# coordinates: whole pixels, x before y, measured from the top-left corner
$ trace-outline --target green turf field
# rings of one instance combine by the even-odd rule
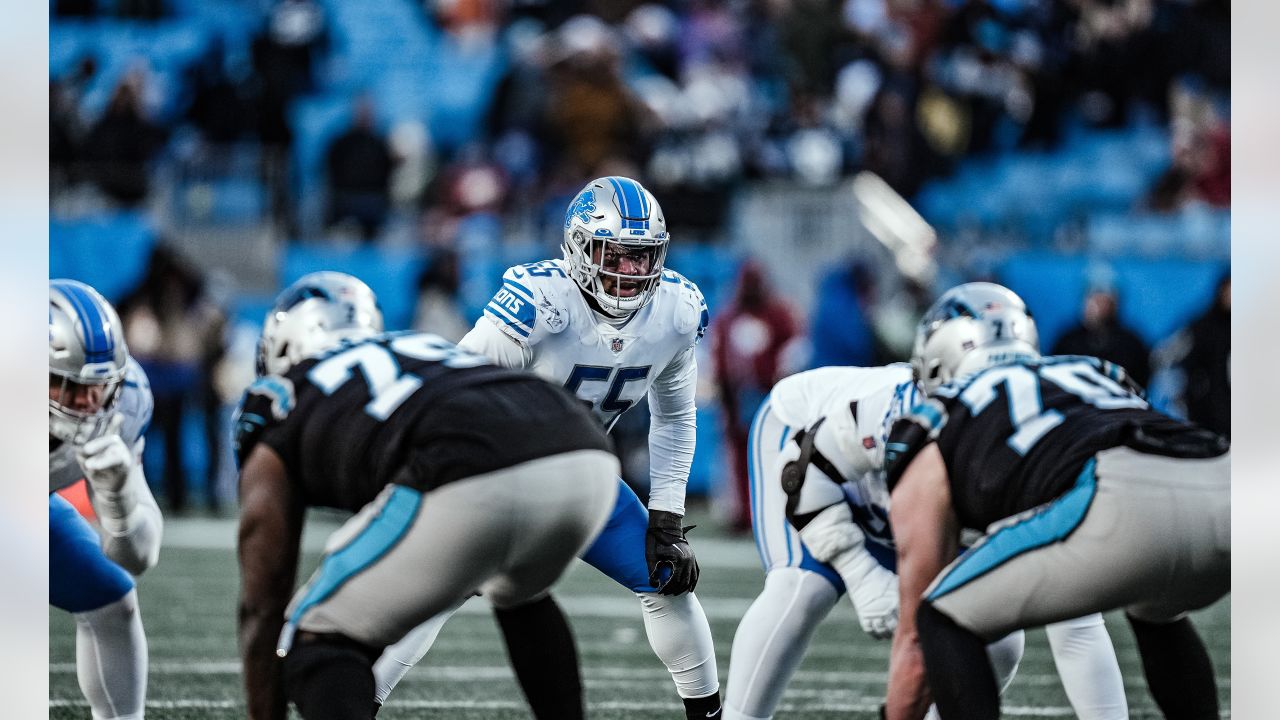
[[[211,720],[243,718],[234,625],[237,572],[232,545],[236,526],[230,521],[169,521],[160,565],[140,581],[140,596],[151,653],[148,717]],[[554,590],[573,624],[579,647],[589,715],[600,720],[684,717],[668,674],[647,645],[636,599],[588,566],[578,562]],[[530,717],[506,661],[499,633],[483,602],[474,599],[450,621],[423,663],[409,674],[378,718],[401,719],[499,720]],[[888,643],[869,640],[859,629],[851,607],[844,600],[819,630],[805,661],[789,689],[777,717],[816,720],[874,717],[884,689]],[[727,676],[730,648],[738,620],[763,584],[763,578],[751,540],[719,537],[704,524],[691,537],[703,567],[698,594],[711,621],[722,684]],[[1028,632],[1026,653],[1014,682],[1004,698],[1005,717],[1072,717],[1041,630]],[[73,621],[63,612],[50,610],[50,718],[89,718],[89,712],[75,682]],[[1228,599],[1195,616],[1217,669],[1223,709],[1230,705],[1230,604]],[[1126,679],[1133,718],[1159,718],[1145,688],[1131,634],[1121,617],[1112,614],[1107,620]],[[325,527],[318,524],[308,535],[308,547],[317,548]],[[313,551],[305,559],[307,572],[319,558]]]

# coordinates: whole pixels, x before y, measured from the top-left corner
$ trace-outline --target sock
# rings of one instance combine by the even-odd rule
[[[94,720],[141,720],[144,716],[147,684],[148,650],[134,588],[118,600],[98,609],[75,614],[76,626],[76,654],[77,676],[81,689],[90,705]]]
[[[571,629],[551,595],[530,603],[507,609],[494,608],[494,612],[503,633],[510,661],[535,717],[541,720],[577,720],[584,717],[582,691],[576,650]]]
[[[1189,619],[1185,617],[1171,623],[1150,623],[1127,616],[1134,633],[1142,660],[1144,672],[1152,696],[1167,720],[1216,720],[1219,716],[1217,689],[1213,668],[1206,650]]]
[[[720,719],[722,710],[721,701],[718,691],[708,696],[697,698],[681,698],[685,708],[686,720],[693,720]]]
[[[917,623],[927,679],[940,715],[948,720],[998,720],[1000,703],[996,678],[983,641],[977,636],[962,628],[927,602],[923,602],[917,613]]]
[[[300,634],[284,660],[284,679],[287,697],[294,703],[304,720],[357,720],[361,718],[373,718],[369,700],[374,696],[373,663],[380,651],[339,635],[320,635]]]
[[[465,601],[466,598],[415,628],[394,644],[387,647],[375,663],[373,669],[376,687],[374,700],[379,706],[384,703],[392,690],[425,655],[433,644],[444,625],[448,620]]]

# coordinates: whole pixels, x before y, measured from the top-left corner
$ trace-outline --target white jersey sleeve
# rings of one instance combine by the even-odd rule
[[[673,271],[664,271],[663,282],[679,287],[672,326],[677,336],[684,339],[685,346],[659,374],[648,392],[651,417],[649,438],[650,460],[650,479],[649,508],[683,515],[688,477],[696,444],[696,403],[697,364],[694,345],[704,336],[709,317],[704,297],[696,285]]]
[[[684,515],[684,502],[688,476],[696,443],[696,413],[695,398],[697,371],[694,349],[692,345],[679,355],[659,375],[650,390],[649,397],[651,416],[649,438],[650,462],[650,488],[648,508]]]

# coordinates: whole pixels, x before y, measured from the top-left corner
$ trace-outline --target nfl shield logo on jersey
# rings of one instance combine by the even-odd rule
[[[610,347],[611,351],[615,353],[619,353],[622,351],[624,344],[624,339],[615,337],[611,339],[610,343]]]

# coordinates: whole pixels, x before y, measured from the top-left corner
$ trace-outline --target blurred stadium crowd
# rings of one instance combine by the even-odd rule
[[[704,349],[698,452],[690,489],[724,498],[722,518],[740,527],[747,517],[727,470],[756,405],[777,378],[805,367],[902,360],[915,315],[932,297],[929,282],[898,276],[885,252],[858,223],[851,178],[869,170],[908,200],[938,232],[939,283],[992,277],[1019,291],[1039,317],[1046,349],[1110,356],[1148,380],[1160,406],[1229,433],[1230,6],[1227,0],[430,0],[51,0],[50,57],[51,273],[91,281],[121,308],[131,349],[152,377],[157,404],[150,458],[170,509],[187,508],[190,484],[215,508],[231,499],[226,443],[228,410],[252,373],[252,339],[271,293],[307,271],[330,266],[360,275],[386,301],[389,325],[412,325],[456,339],[472,324],[506,265],[557,255],[564,206],[586,179],[611,173],[636,177],[660,198],[675,240],[667,263],[703,287],[714,325]],[[628,416],[617,434],[629,467],[643,469],[645,418]],[[814,246],[792,265],[768,259],[767,249]]]

